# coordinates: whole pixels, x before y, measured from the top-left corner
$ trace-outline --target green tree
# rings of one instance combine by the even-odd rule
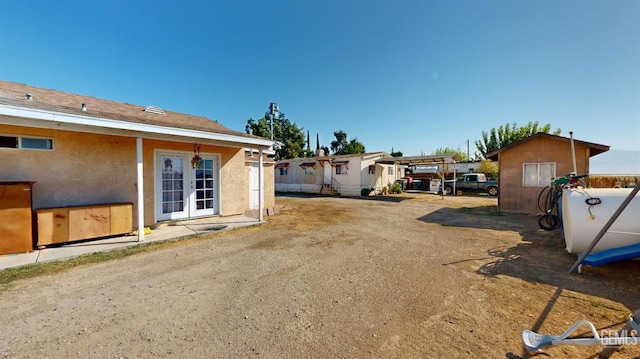
[[[354,138],[349,141],[347,139],[347,135],[344,131],[340,130],[334,132],[335,140],[331,142],[331,149],[334,155],[351,154],[357,154],[365,152],[365,146]]]
[[[365,153],[365,146],[356,139],[358,138],[353,138],[355,139],[350,140],[347,146],[339,153],[337,154],[356,154]]]
[[[333,154],[336,154],[340,151],[347,146],[348,142],[347,141],[347,135],[344,131],[340,130],[334,132],[335,140],[331,142],[331,150]]]
[[[393,147],[390,154],[393,157],[402,157],[403,155],[404,154],[400,151],[394,151]]]
[[[459,149],[454,149],[447,147],[443,147],[445,148],[438,148],[434,151],[433,155],[452,155],[453,159],[457,162],[461,162],[468,161],[469,159],[466,153]]]
[[[489,133],[482,131],[482,140],[475,141],[476,148],[477,150],[476,157],[486,158],[487,154],[505,147],[514,142],[516,142],[539,132],[550,133],[551,129],[551,125],[547,124],[540,128],[536,120],[535,122],[530,122],[526,125],[518,127],[516,123],[503,125],[501,125],[498,129],[492,128]],[[551,134],[556,135],[561,134],[561,130],[559,128]]]
[[[491,176],[491,178],[496,180],[498,179],[499,167],[498,162],[493,161],[486,159],[482,160],[481,160],[479,165],[476,170],[478,172],[487,174]]]
[[[302,157],[305,157],[307,146],[303,129],[298,127],[296,124],[287,119],[284,113],[280,112],[278,117],[274,119],[273,130],[273,140],[282,143],[281,147],[276,149],[275,159],[278,160]],[[270,116],[267,112],[264,117],[256,121],[251,118],[248,120],[245,128],[245,132],[266,138],[271,138],[271,128],[269,120]]]

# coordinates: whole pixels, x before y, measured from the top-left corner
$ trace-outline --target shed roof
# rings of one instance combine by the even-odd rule
[[[204,117],[164,110],[150,104],[142,106],[108,100],[22,84],[4,81],[0,82],[0,115],[30,117],[39,121],[54,120],[45,115],[69,115],[69,123],[78,126],[82,124],[86,132],[90,132],[92,128],[99,132],[99,128],[104,127],[117,130],[136,130],[142,133],[168,134],[161,129],[176,129],[185,131],[170,134],[174,136],[181,134],[187,138],[193,137],[205,139],[211,134],[223,135],[223,140],[232,143],[238,142],[239,146],[244,144],[248,147],[268,148],[274,142],[264,138],[229,129],[217,122]],[[68,120],[63,116],[57,116],[55,122],[64,123]],[[83,105],[87,108],[83,112]],[[23,111],[11,111],[18,109]]]
[[[571,143],[571,138],[564,137],[550,134],[542,132],[539,132],[528,137],[512,143],[502,148],[489,153],[486,156],[486,158],[492,160],[497,161],[499,153],[519,145],[526,142],[539,138],[544,137],[556,140]],[[610,146],[603,145],[594,143],[576,140],[574,139],[574,143],[582,145],[588,147],[590,150],[589,156],[591,157],[609,150]]]

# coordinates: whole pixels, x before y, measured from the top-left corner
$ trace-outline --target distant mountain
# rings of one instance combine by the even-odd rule
[[[640,175],[640,151],[620,150],[610,150],[590,158],[589,163],[591,175]]]

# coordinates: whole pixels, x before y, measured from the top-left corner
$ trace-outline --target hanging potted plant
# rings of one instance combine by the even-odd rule
[[[191,164],[193,169],[199,169],[203,167],[203,161],[201,156],[200,155],[200,145],[198,144],[194,144],[194,154],[191,160]]]

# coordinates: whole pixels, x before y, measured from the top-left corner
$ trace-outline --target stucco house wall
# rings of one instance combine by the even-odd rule
[[[54,151],[31,149],[0,149],[1,164],[0,169],[0,178],[6,181],[36,181],[33,190],[33,209],[126,202],[134,203],[134,216],[137,216],[136,194],[137,178],[135,170],[136,147],[135,138],[82,133],[69,131],[27,128],[0,124],[0,134],[49,138],[54,140]],[[249,185],[245,170],[243,150],[238,148],[202,145],[201,153],[220,155],[220,215],[225,216],[243,214],[248,207]],[[144,140],[143,151],[145,172],[143,185],[145,208],[152,209],[155,203],[155,154],[157,150],[168,150],[192,154],[194,144],[153,140]],[[275,204],[272,165],[265,172],[265,206],[273,207]],[[145,225],[152,225],[157,222],[154,211],[145,210]]]
[[[275,208],[275,195],[274,172],[274,166],[275,162],[267,154],[263,154],[263,170],[262,177],[263,175],[264,208]],[[245,208],[248,210],[255,210],[251,208],[251,190],[250,186],[251,176],[251,166],[258,166],[259,162],[259,158],[258,153],[254,153],[249,150],[250,154],[245,152],[245,160],[244,158],[245,165],[244,172],[245,176],[244,180],[247,185],[248,190],[244,194],[244,198]]]
[[[153,225],[162,220],[185,219],[211,215],[232,216],[246,213],[249,194],[249,185],[245,161],[245,149],[260,150],[271,150],[274,141],[228,129],[214,121],[203,117],[166,111],[156,106],[144,107],[14,83],[0,81],[0,162],[0,181],[36,181],[32,193],[34,209],[107,204],[126,202],[133,204],[133,215],[135,224]],[[275,206],[272,163],[264,175],[264,206]],[[43,149],[22,148],[22,137],[52,139],[53,148]],[[196,146],[209,167],[193,169],[190,162]],[[181,184],[170,194],[162,187],[165,174],[177,175],[171,180]],[[167,213],[164,199],[157,194],[170,195],[185,194]],[[181,163],[182,174],[177,171],[178,166],[171,166],[170,156],[175,156],[175,164]],[[137,182],[139,173],[143,176],[142,192]],[[214,188],[196,187],[212,181]],[[175,210],[183,205],[190,206],[190,211]],[[161,163],[164,158],[169,167],[163,169]],[[144,216],[140,217],[140,206],[144,206]],[[216,203],[215,208],[208,207],[209,203]],[[142,153],[138,164],[138,151]]]
[[[204,145],[200,145],[201,154],[217,155],[220,159],[220,196],[221,206],[219,215],[226,216],[243,214],[248,207],[248,178],[244,175],[244,149],[238,148]],[[144,161],[149,170],[145,172],[145,208],[154,208],[155,198],[155,171],[153,171],[156,151],[173,151],[185,153],[189,156],[193,156],[193,144],[167,141],[151,140],[144,140]],[[155,217],[153,212],[145,211],[145,223],[155,223]],[[270,203],[273,207],[274,200],[272,196],[265,196],[265,203]]]
[[[136,198],[136,174],[134,170],[136,165],[135,156],[135,138],[96,135],[76,132],[28,128],[0,124],[0,135],[12,135],[54,138],[54,150],[0,148],[0,178],[9,181],[29,180],[38,182],[33,186],[32,199],[34,208],[41,208],[121,202],[134,202]]]
[[[542,183],[537,187],[524,186],[524,164],[551,163],[555,164],[555,178],[565,176],[574,171],[570,139],[563,137],[544,134],[536,134],[513,144],[501,150],[487,155],[487,158],[499,161],[499,176],[500,192],[498,202],[498,209],[502,212],[537,215],[542,214],[538,206],[538,197],[540,193],[549,183]],[[589,158],[594,155],[608,150],[608,146],[599,145],[582,141],[574,141],[577,174],[589,174]]]

